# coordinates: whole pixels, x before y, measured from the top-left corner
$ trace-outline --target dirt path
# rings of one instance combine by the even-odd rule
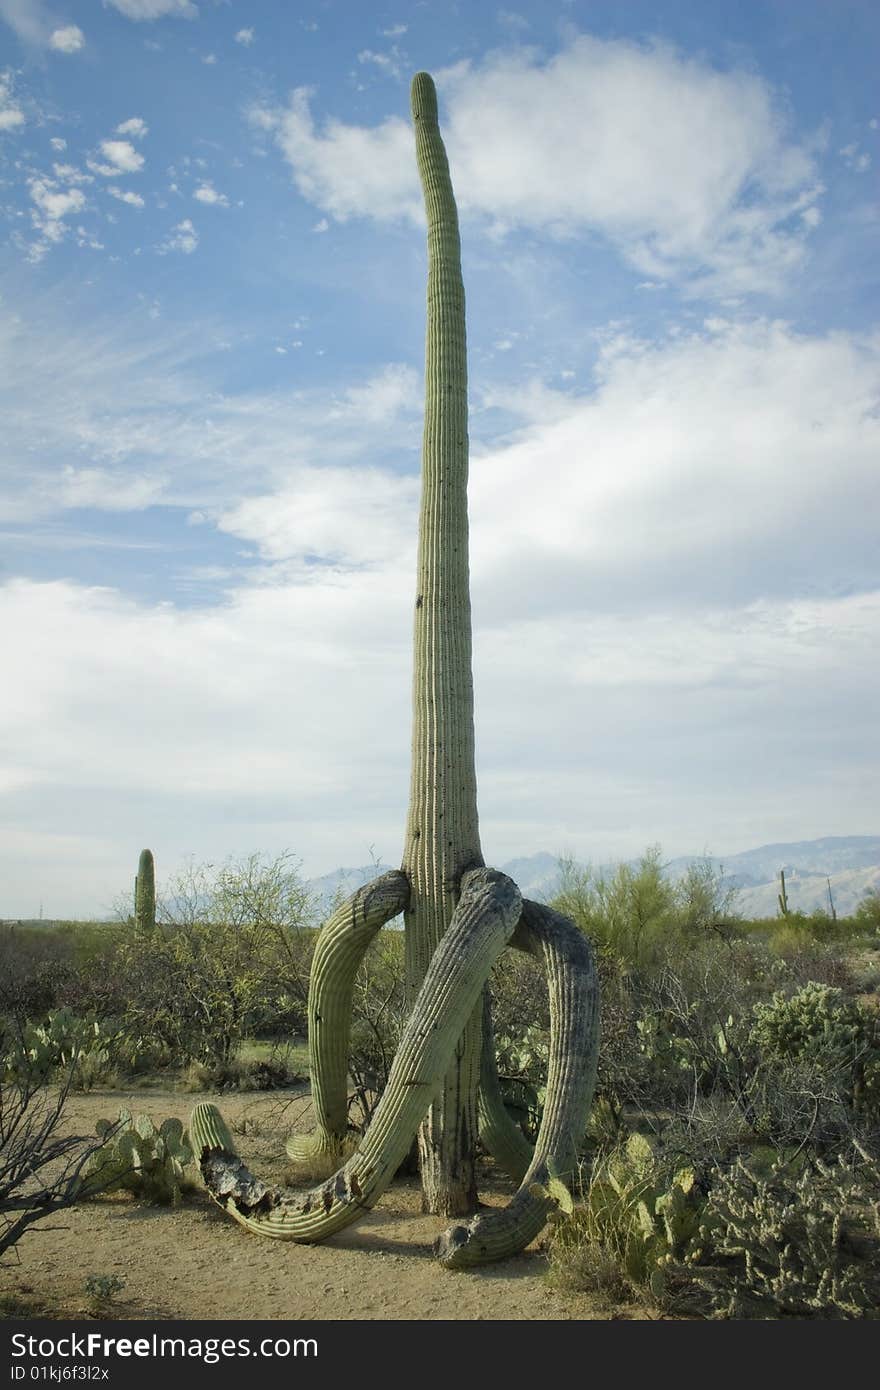
[[[149,1207],[124,1194],[86,1203],[32,1230],[17,1246],[18,1260],[0,1267],[0,1292],[36,1296],[62,1318],[89,1317],[85,1280],[89,1274],[121,1276],[126,1287],[114,1297],[109,1316],[128,1319],[292,1320],[333,1319],[423,1320],[444,1319],[527,1320],[608,1318],[585,1296],[565,1296],[550,1289],[544,1278],[547,1263],[537,1243],[521,1256],[478,1271],[447,1272],[432,1258],[431,1244],[446,1222],[420,1213],[418,1185],[414,1182],[397,1182],[361,1222],[318,1246],[300,1245],[252,1236],[216,1208],[201,1189],[177,1209]],[[308,1101],[274,1093],[201,1096],[150,1089],[73,1095],[66,1106],[66,1125],[80,1134],[91,1132],[98,1117],[114,1119],[121,1105],[159,1121],[172,1114],[186,1120],[195,1099],[215,1099],[233,1130],[241,1153],[261,1176],[281,1180],[287,1166],[283,1144],[290,1131],[308,1129]],[[487,1203],[504,1204],[513,1188],[487,1174],[480,1194]],[[636,1309],[621,1309],[619,1317],[645,1316]]]

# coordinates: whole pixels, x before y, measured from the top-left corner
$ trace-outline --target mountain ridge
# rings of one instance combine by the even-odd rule
[[[839,916],[850,915],[869,891],[880,891],[880,836],[826,836],[811,840],[775,842],[727,856],[700,854],[676,857],[664,863],[664,873],[675,880],[681,877],[693,863],[709,864],[736,893],[734,907],[745,919],[776,915],[780,870],[785,870],[787,896],[792,909],[808,912],[829,908],[829,882],[835,909]],[[532,855],[513,858],[498,866],[518,883],[524,896],[547,902],[558,890],[561,876],[560,857],[540,850]],[[353,868],[341,868],[308,881],[321,913],[326,913],[336,899],[350,896],[358,887],[392,867],[380,862]],[[613,872],[619,862],[634,866],[640,861],[634,860],[575,861],[580,868],[591,867],[601,873]]]

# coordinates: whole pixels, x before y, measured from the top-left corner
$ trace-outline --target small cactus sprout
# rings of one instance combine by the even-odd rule
[[[317,1128],[311,1136],[292,1140],[287,1151],[295,1158],[345,1156],[348,1148],[346,1089],[349,1023],[355,975],[372,937],[393,916],[404,914],[406,991],[410,1014],[381,1099],[357,1148],[325,1183],[296,1197],[265,1186],[244,1167],[220,1113],[210,1104],[197,1105],[188,1125],[193,1148],[212,1198],[248,1229],[274,1238],[319,1241],[356,1220],[382,1194],[418,1135],[424,1210],[458,1219],[436,1243],[440,1262],[451,1269],[499,1259],[523,1249],[543,1228],[553,1201],[538,1190],[552,1174],[563,1181],[573,1169],[591,1104],[598,1047],[598,987],[591,946],[571,922],[544,906],[524,901],[512,879],[485,865],[480,842],[476,792],[467,505],[468,445],[466,331],[458,219],[432,78],[422,71],[412,79],[411,98],[417,161],[427,216],[428,273],[422,487],[414,613],[413,724],[410,798],[401,868],[362,888],[327,921],[316,948],[310,984],[310,1053]],[[505,1112],[495,1064],[487,983],[494,962],[508,945],[535,955],[547,974],[551,1013],[545,1105],[534,1149]],[[492,1154],[522,1183],[507,1208],[477,1213],[475,1150],[479,1133]]]
[[[135,892],[134,911],[135,923],[138,933],[149,933],[155,928],[156,914],[155,875],[154,857],[151,850],[143,849],[139,857],[138,871],[135,880]]]

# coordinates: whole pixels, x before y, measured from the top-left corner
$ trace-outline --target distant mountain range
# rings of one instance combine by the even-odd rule
[[[793,910],[811,911],[829,908],[829,883],[836,911],[841,917],[852,913],[868,891],[880,891],[880,836],[842,836],[790,843],[771,844],[725,857],[710,856],[705,860],[717,871],[723,871],[725,883],[736,889],[735,908],[745,918],[776,916],[780,869],[784,869],[788,901]],[[515,880],[525,896],[540,901],[549,901],[558,890],[561,872],[558,858],[544,851],[508,862],[498,866]],[[358,868],[341,868],[309,882],[323,914],[340,898],[350,896],[357,888],[391,867],[380,863]],[[681,877],[691,864],[704,862],[703,855],[675,858],[665,865],[666,874],[675,880]],[[594,865],[605,872],[613,871],[617,864]]]

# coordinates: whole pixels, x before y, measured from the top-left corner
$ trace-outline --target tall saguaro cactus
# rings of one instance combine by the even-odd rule
[[[316,1130],[288,1142],[290,1155],[340,1155],[346,1138],[347,1062],[351,999],[357,967],[382,924],[404,911],[409,1019],[377,1109],[358,1148],[329,1180],[305,1194],[292,1195],[265,1186],[243,1166],[220,1114],[211,1104],[197,1105],[190,1120],[190,1136],[209,1190],[218,1204],[248,1229],[277,1238],[315,1242],[349,1224],[378,1199],[418,1134],[425,1209],[467,1220],[455,1222],[436,1243],[439,1259],[450,1268],[501,1258],[522,1249],[543,1227],[548,1206],[540,1188],[550,1172],[571,1172],[593,1092],[598,1044],[598,992],[591,948],[575,926],[549,909],[523,900],[510,878],[484,866],[479,837],[475,769],[468,552],[467,483],[468,458],[465,317],[457,215],[431,76],[419,72],[411,84],[416,151],[428,222],[428,274],[424,436],[414,637],[412,777],[403,866],[361,889],[325,924],[316,947],[310,984],[309,1031]],[[486,986],[492,966],[507,944],[535,955],[545,968],[552,1012],[545,1114],[532,1151],[502,1109],[491,1043],[491,1010]],[[476,1214],[474,1154],[478,1123],[482,1142],[522,1185],[506,1209]]]
[[[155,875],[154,857],[151,850],[145,848],[140,854],[137,874],[135,880],[134,911],[135,923],[139,932],[146,932],[155,928],[156,912]]]

